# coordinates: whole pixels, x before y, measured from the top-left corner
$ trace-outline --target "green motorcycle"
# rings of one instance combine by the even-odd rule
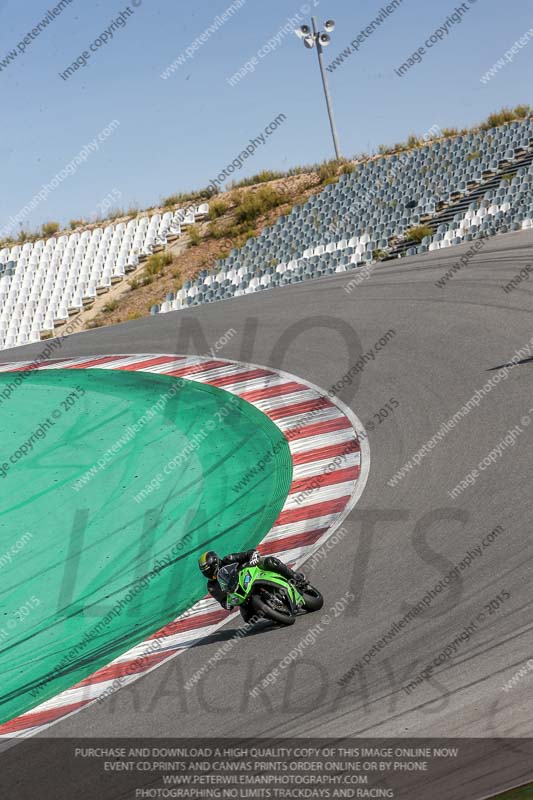
[[[226,602],[228,607],[246,606],[254,611],[256,618],[266,618],[284,625],[293,625],[297,614],[302,611],[312,612],[320,609],[323,604],[323,598],[320,592],[309,584],[298,587],[275,572],[264,570],[257,566],[248,565],[240,566],[236,563],[221,568],[218,573],[218,583],[227,596]]]

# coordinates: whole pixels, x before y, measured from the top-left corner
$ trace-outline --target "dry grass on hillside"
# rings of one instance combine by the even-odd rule
[[[232,248],[242,246],[248,237],[258,235],[265,226],[272,225],[280,216],[288,214],[295,204],[303,203],[330,181],[331,176],[321,177],[316,173],[297,175],[250,187],[235,189],[218,195],[209,204],[215,207],[211,213],[212,218],[194,226],[199,235],[198,245],[193,246],[187,233],[171,244],[167,251],[172,257],[171,263],[163,266],[148,285],[130,288],[139,274],[145,274],[147,261],[133,276],[114,287],[93,308],[84,312],[85,327],[90,328],[116,324],[148,315],[152,305],[163,302],[168,292],[176,292],[185,280],[194,278],[202,269],[212,269],[215,259],[224,257]],[[255,216],[260,206],[256,207],[251,199],[253,195],[276,204]]]

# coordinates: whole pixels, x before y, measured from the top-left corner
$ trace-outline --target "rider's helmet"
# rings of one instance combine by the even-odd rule
[[[199,557],[198,562],[199,569],[206,578],[211,579],[216,579],[221,560],[215,551],[206,551]]]

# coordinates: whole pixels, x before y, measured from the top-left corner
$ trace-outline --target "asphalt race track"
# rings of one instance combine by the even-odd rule
[[[189,692],[182,687],[229,636],[235,622],[106,701],[92,706],[47,730],[47,737],[110,736],[533,736],[533,724],[529,704],[533,671],[506,691],[503,687],[533,654],[530,604],[533,546],[529,516],[533,430],[520,422],[533,406],[533,350],[516,366],[392,488],[387,482],[489,379],[518,350],[532,343],[531,283],[525,281],[507,295],[501,287],[533,260],[533,231],[496,237],[442,288],[434,284],[468,250],[469,245],[380,265],[349,294],[345,289],[355,272],[69,337],[54,357],[130,352],[206,354],[230,327],[238,332],[218,356],[284,369],[326,389],[336,383],[390,329],[395,335],[338,395],[367,426],[371,455],[370,477],[360,502],[344,523],[345,535],[308,574],[326,596],[325,611],[351,590],[357,598],[325,627],[269,688],[253,698],[248,694],[318,622],[312,615],[300,618],[292,629],[262,629],[238,642],[230,654]],[[352,668],[392,626],[498,525],[496,537],[420,614],[370,656],[362,671]],[[521,430],[472,484],[453,499],[448,493],[518,425]],[[405,687],[475,620],[475,630],[460,640],[453,655],[409,691]],[[32,358],[42,352],[43,344],[3,352],[3,361]],[[393,397],[398,404],[381,423],[379,412]],[[342,687],[338,682],[351,668],[352,676]]]

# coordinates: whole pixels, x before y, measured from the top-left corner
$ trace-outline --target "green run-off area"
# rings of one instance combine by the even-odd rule
[[[196,566],[199,553],[212,548],[223,553],[255,546],[269,530],[284,504],[293,475],[288,445],[277,427],[258,409],[220,389],[172,377],[148,373],[107,370],[58,370],[30,372],[0,405],[0,720],[5,722],[80,681],[171,621],[205,594],[205,583]],[[0,395],[15,378],[16,373],[0,373]]]

